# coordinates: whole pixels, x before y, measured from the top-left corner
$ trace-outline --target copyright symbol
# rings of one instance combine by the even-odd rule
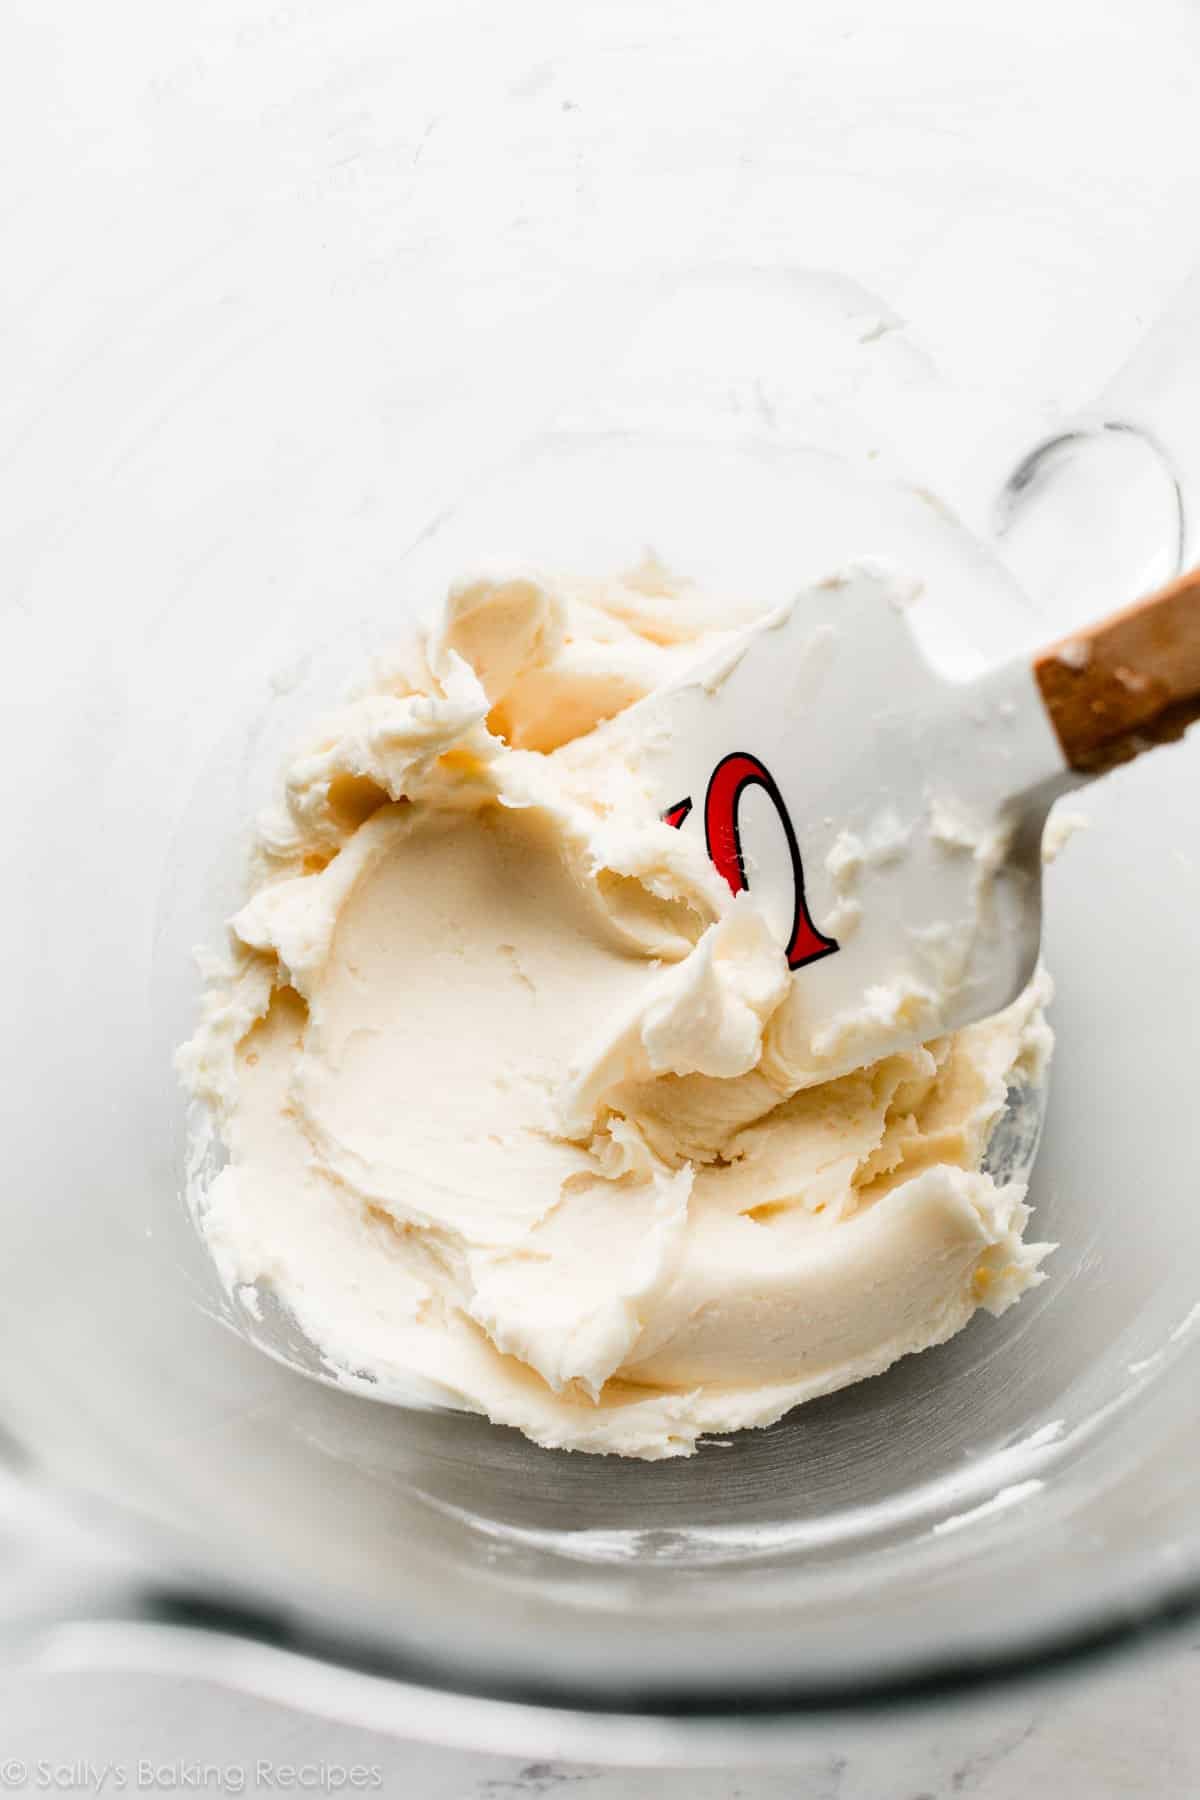
[[[25,1763],[19,1759],[12,1758],[4,1760],[0,1767],[0,1782],[6,1788],[18,1788],[25,1785],[27,1777],[27,1768]]]

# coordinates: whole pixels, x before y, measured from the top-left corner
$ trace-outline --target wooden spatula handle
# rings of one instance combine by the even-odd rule
[[[1070,767],[1096,775],[1129,760],[1151,746],[1178,738],[1200,715],[1200,572],[1199,568],[1152,595],[1046,649],[1035,658],[1033,668],[1042,698]]]

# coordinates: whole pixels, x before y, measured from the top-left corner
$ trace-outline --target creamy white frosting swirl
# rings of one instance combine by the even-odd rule
[[[1013,1079],[1038,1079],[1049,1049],[1044,978],[997,1019],[817,1086],[788,1055],[799,988],[752,894],[730,895],[695,837],[662,822],[619,732],[595,728],[738,635],[749,621],[648,565],[619,583],[552,582],[518,569],[458,586],[421,639],[318,725],[285,770],[277,803],[261,821],[251,887],[179,1065],[227,1149],[227,1163],[196,1197],[197,1217],[229,1288],[270,1286],[341,1378],[482,1411],[548,1445],[653,1458],[689,1453],[701,1433],[760,1424],[953,1335],[980,1306],[998,1314],[1037,1280],[1047,1245],[1025,1244],[1025,1190],[996,1184],[980,1165]]]

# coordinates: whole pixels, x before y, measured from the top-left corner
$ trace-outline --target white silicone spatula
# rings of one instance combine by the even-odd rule
[[[930,669],[905,619],[903,593],[888,575],[866,566],[802,594],[790,609],[752,631],[744,645],[639,707],[643,762],[665,818],[682,831],[702,833],[714,866],[735,892],[748,887],[762,902],[788,952],[813,1074],[833,1076],[872,1058],[995,1013],[1016,997],[1036,967],[1041,929],[1041,839],[1048,808],[1062,792],[1180,734],[1200,713],[1200,570],[1037,655],[964,683],[949,682]]]

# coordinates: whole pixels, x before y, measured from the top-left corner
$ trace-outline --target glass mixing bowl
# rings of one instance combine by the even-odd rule
[[[887,1375],[679,1462],[651,1465],[546,1452],[473,1416],[387,1407],[319,1380],[279,1319],[258,1348],[235,1327],[181,1199],[186,1117],[170,1064],[197,1004],[191,948],[211,940],[236,897],[247,824],[296,728],[478,555],[506,551],[589,572],[626,566],[648,545],[703,585],[775,599],[849,554],[890,555],[926,582],[913,617],[932,657],[958,673],[1056,635],[1078,593],[1032,601],[944,505],[946,494],[978,530],[1016,455],[1094,387],[1133,340],[1118,302],[1094,366],[1002,428],[996,390],[944,377],[879,299],[937,221],[959,248],[929,265],[968,299],[976,180],[929,195],[933,140],[898,101],[946,106],[1017,219],[1039,165],[999,115],[1057,91],[1087,21],[1067,7],[1037,69],[1018,60],[1045,9],[1015,6],[981,46],[931,3],[899,29],[870,7],[851,35],[762,14],[688,30],[668,7],[589,27],[614,60],[598,75],[539,10],[517,8],[504,39],[466,6],[510,84],[492,109],[386,126],[416,80],[388,7],[348,7],[333,43],[302,7],[214,26],[177,65],[161,39],[99,65],[133,110],[82,170],[111,202],[137,329],[104,324],[110,291],[93,278],[70,379],[38,389],[0,673],[10,880],[6,898],[4,1088],[9,1097],[0,1416],[30,1483],[76,1496],[140,1550],[139,1578],[80,1606],[110,1620],[101,1653],[156,1663],[185,1646],[189,1666],[345,1714],[459,1740],[596,1755],[759,1739],[1054,1663],[1179,1614],[1200,1592],[1194,1071],[1199,743],[1147,757],[1083,798],[1093,825],[1048,873],[1046,945],[1059,1043],[1033,1189],[1037,1233],[1060,1244],[1035,1295]],[[1178,560],[1180,476],[1149,439],[1144,509],[1118,523],[1091,499],[1086,556],[1131,580]],[[1147,196],[1154,170],[1113,150],[1090,89],[1071,152]],[[1016,1095],[992,1155],[1027,1167],[1041,1114],[1038,1096]],[[592,119],[561,149],[579,95],[646,130],[640,160]],[[728,177],[730,144],[705,122],[721,78],[733,99],[752,174]],[[64,106],[88,122],[91,40],[65,51]],[[533,210],[501,255],[488,221],[509,177]],[[822,246],[803,268],[781,242],[789,193]],[[48,273],[21,316],[62,331],[60,278]],[[1133,37],[1096,74],[1109,101],[1141,66]],[[741,208],[756,212],[765,267],[741,268]],[[253,211],[245,169],[280,174],[269,212]],[[417,74],[447,82],[430,45],[453,46],[429,17]],[[471,225],[473,255],[439,237],[440,205]],[[1101,260],[1105,223],[1084,216],[1074,254]],[[675,70],[664,138],[649,102]],[[791,125],[788,94],[827,99]],[[1158,114],[1159,151],[1176,117],[1169,89]],[[338,121],[347,160],[315,144]],[[479,161],[483,128],[498,131],[495,166]],[[1003,517],[1017,519],[1034,459]],[[633,235],[604,234],[618,205]],[[549,124],[520,111],[553,97]],[[828,274],[840,246],[856,275]],[[454,181],[477,169],[485,199]],[[132,162],[134,199],[114,198]]]

